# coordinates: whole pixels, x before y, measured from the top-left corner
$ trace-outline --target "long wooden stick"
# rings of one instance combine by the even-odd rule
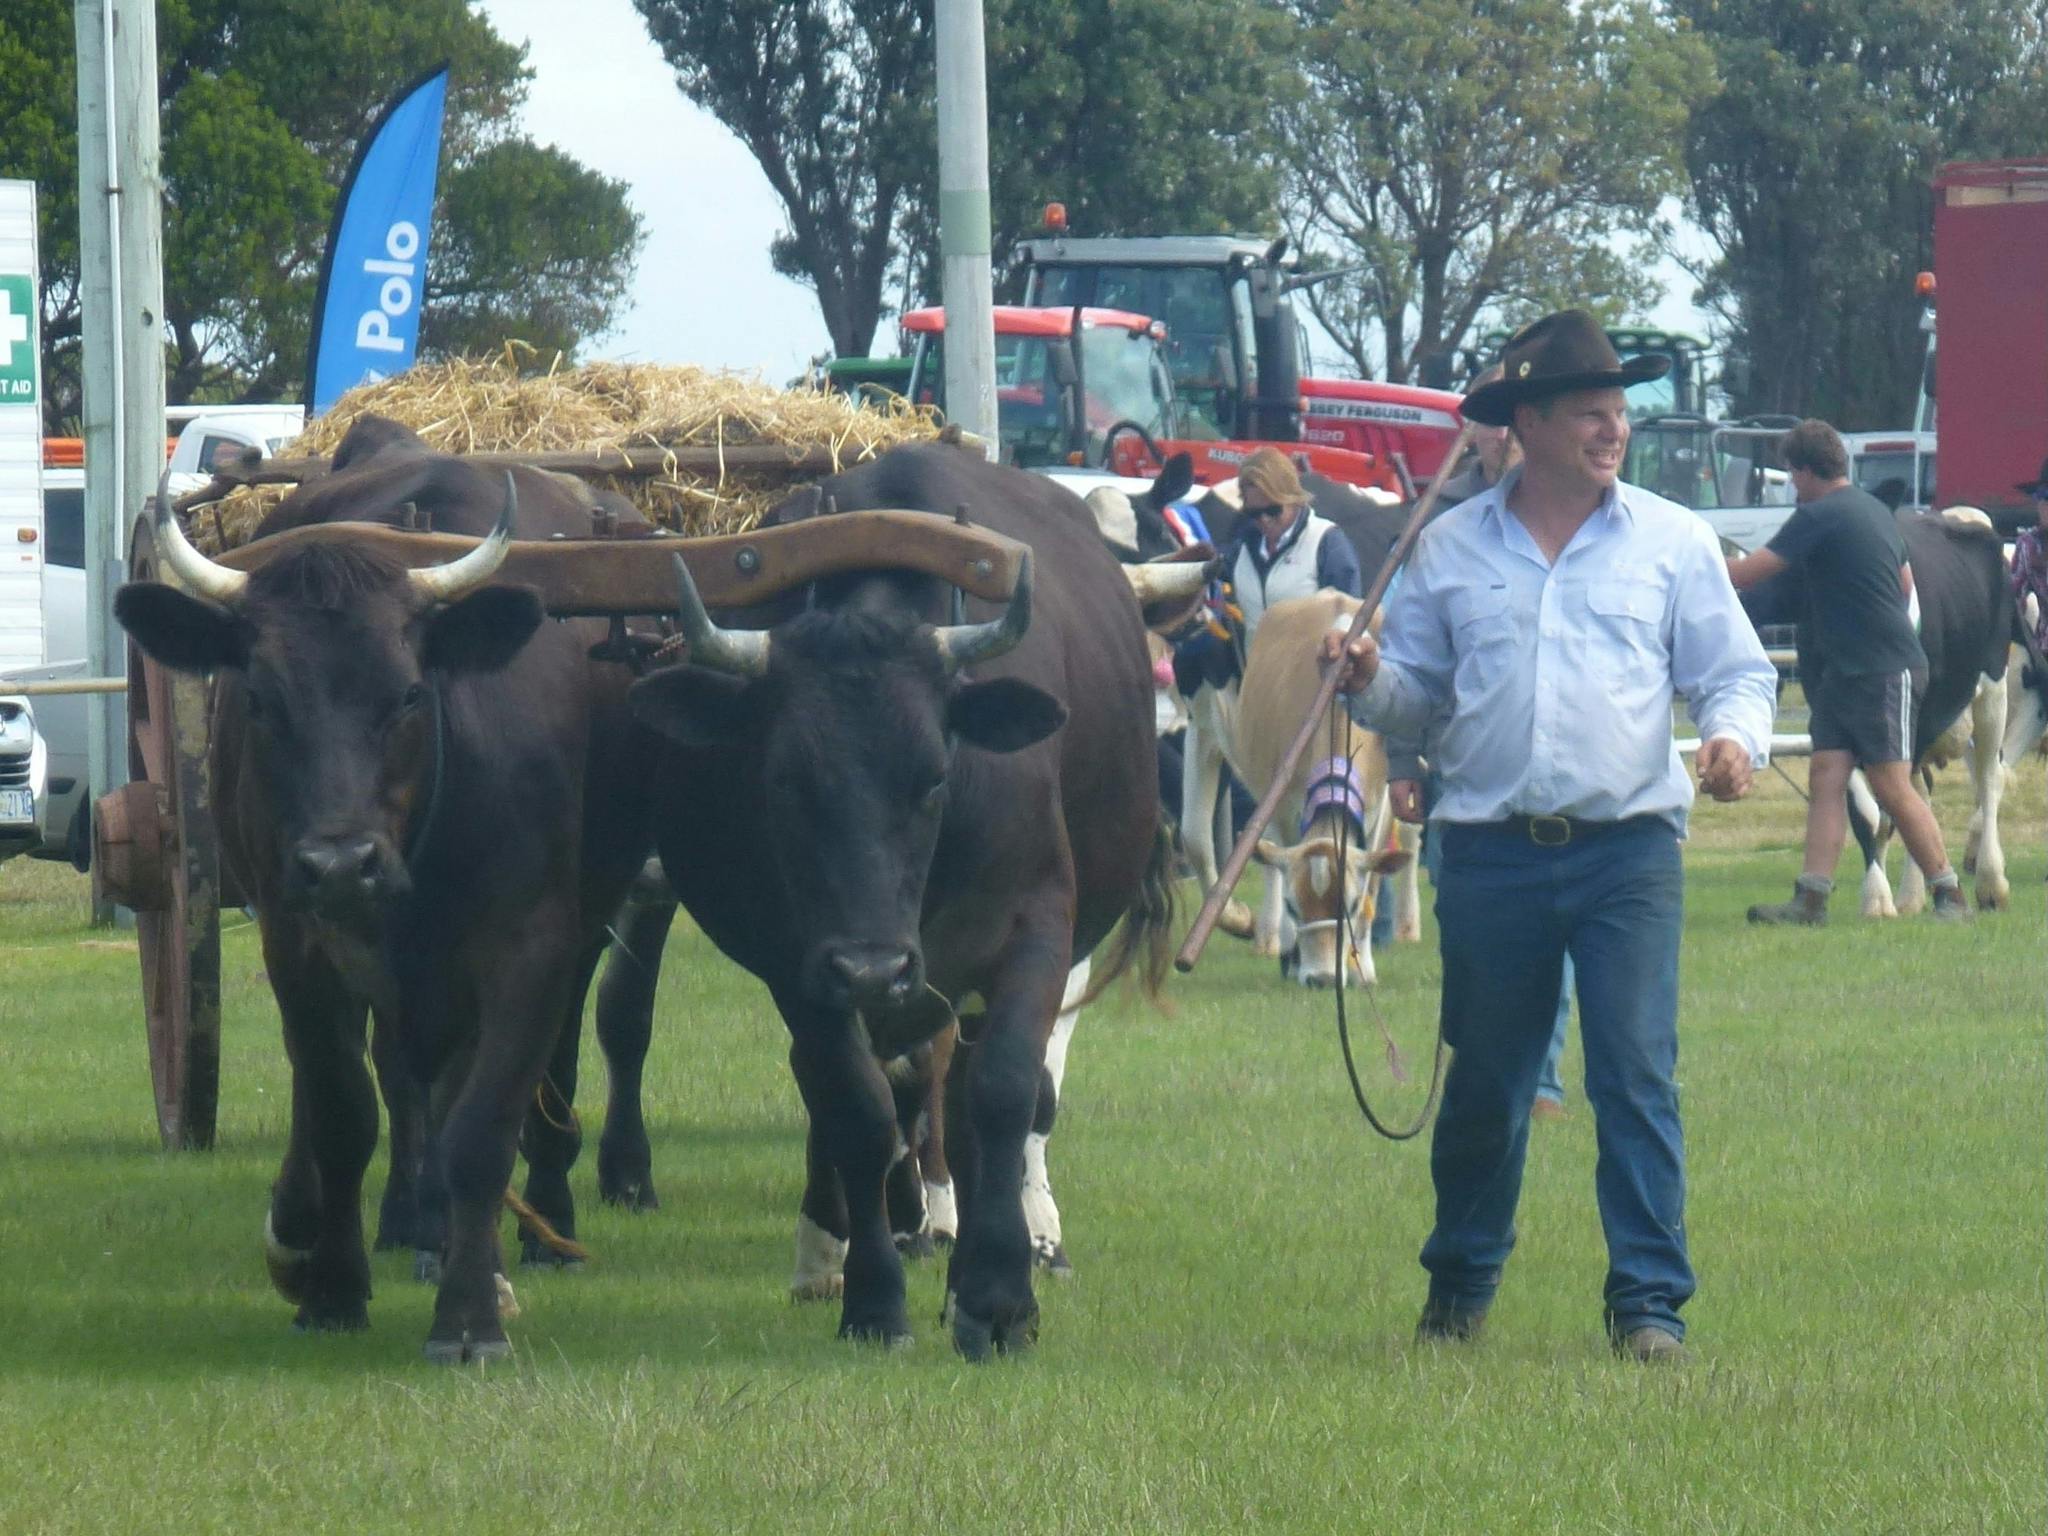
[[[1308,750],[1336,694],[1341,664],[1327,670],[1311,707],[1202,906],[1174,962],[1181,973],[1192,971],[1259,839],[1272,818],[1303,754]],[[1405,562],[1436,505],[1442,485],[1461,458],[1475,424],[1464,422],[1432,481],[1368,589],[1346,635],[1346,644],[1365,632],[1396,572]]]

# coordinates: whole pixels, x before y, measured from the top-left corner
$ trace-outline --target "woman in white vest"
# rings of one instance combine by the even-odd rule
[[[1278,448],[1261,446],[1244,463],[1238,476],[1244,519],[1236,535],[1237,547],[1228,567],[1237,603],[1243,614],[1243,644],[1247,649],[1262,615],[1275,603],[1330,588],[1354,597],[1362,596],[1361,574],[1355,548],[1341,529],[1311,509],[1311,500],[1290,460]]]

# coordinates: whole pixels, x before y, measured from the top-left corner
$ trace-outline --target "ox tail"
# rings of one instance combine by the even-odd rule
[[[1174,833],[1163,816],[1154,836],[1152,850],[1136,896],[1111,940],[1101,962],[1093,969],[1091,983],[1072,1008],[1077,1011],[1091,1005],[1118,979],[1133,972],[1144,998],[1163,1013],[1171,1011],[1163,989],[1171,971],[1173,935],[1177,925]]]

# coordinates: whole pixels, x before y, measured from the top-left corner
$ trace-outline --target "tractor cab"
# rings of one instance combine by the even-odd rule
[[[1146,314],[1110,308],[997,306],[994,310],[998,428],[1003,461],[1027,468],[1104,463],[1116,427],[1132,424],[1156,440],[1186,436],[1162,347],[1168,332]],[[937,306],[906,313],[902,325],[914,340],[907,392],[913,403],[945,409],[944,382],[945,311]]]
[[[1301,349],[1295,312],[1286,297],[1290,280],[1283,240],[1267,242],[1228,236],[1129,238],[1071,238],[1061,234],[1022,243],[1027,306],[1106,306],[1155,316],[1165,325],[1167,359],[1176,392],[1186,406],[1194,436],[1292,442],[1301,436]]]

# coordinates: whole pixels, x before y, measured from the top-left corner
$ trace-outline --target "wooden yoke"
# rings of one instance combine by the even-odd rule
[[[684,558],[708,608],[752,605],[825,577],[866,570],[908,570],[935,577],[989,602],[1009,600],[1028,547],[1017,540],[940,515],[910,510],[877,510],[816,517],[785,526],[720,537],[515,540],[493,581],[536,588],[551,614],[564,617],[671,613],[676,607],[676,578],[670,556]],[[481,540],[449,534],[404,532],[381,524],[337,522],[287,530],[216,556],[217,563],[248,572],[308,543],[341,540],[415,568],[446,563],[472,550]]]

